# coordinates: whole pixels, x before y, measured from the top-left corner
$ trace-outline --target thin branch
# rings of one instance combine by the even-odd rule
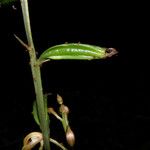
[[[28,50],[31,50],[31,47],[30,47],[25,43],[16,35],[14,33],[14,36],[20,43],[22,45]]]
[[[66,150],[68,149],[61,144],[55,140],[51,138],[50,137],[50,142],[54,143],[56,145],[62,149],[62,150]]]

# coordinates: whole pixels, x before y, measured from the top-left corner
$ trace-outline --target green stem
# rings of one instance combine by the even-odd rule
[[[62,113],[62,123],[65,133],[66,133],[68,126],[69,126],[67,114],[66,113]]]
[[[62,149],[62,150],[66,150],[68,149],[61,144],[55,140],[54,139],[50,139],[50,143],[51,141],[53,143]]]
[[[44,98],[42,85],[41,76],[40,67],[36,57],[36,52],[34,46],[30,24],[29,12],[28,5],[28,1],[26,0],[21,0],[21,5],[22,9],[23,17],[26,33],[27,38],[28,42],[28,45],[30,48],[29,52],[30,58],[31,69],[32,73],[33,79],[35,90],[37,105],[39,118],[40,122],[40,126],[42,131],[44,142],[44,146],[45,150],[50,150],[50,143],[49,141],[50,131],[48,122],[46,121],[46,117],[45,117],[47,112],[45,111],[44,102]]]

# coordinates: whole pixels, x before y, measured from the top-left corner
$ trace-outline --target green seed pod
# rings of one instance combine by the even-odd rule
[[[42,53],[40,57],[39,56],[39,61],[42,62],[53,59],[53,60],[68,59],[84,60],[101,59],[108,57],[110,57],[118,52],[113,48],[105,48],[97,46],[85,44],[74,43],[70,43],[68,44],[62,44],[51,47]]]

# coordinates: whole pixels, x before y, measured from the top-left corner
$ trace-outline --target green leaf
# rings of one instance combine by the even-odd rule
[[[38,125],[40,126],[40,123],[38,113],[36,101],[34,101],[33,104],[33,109],[32,113],[35,121],[37,124]]]
[[[40,127],[40,123],[38,113],[37,104],[35,100],[33,103],[33,108],[32,112],[34,119],[38,126],[39,125]],[[47,122],[49,123],[49,117],[47,111],[48,107],[47,109],[47,94],[45,94],[44,97],[44,104],[45,112],[45,116],[42,117],[46,117]]]

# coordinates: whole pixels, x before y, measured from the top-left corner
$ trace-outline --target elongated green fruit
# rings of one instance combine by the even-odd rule
[[[74,43],[70,43],[68,44],[62,44],[51,47],[42,53],[40,57],[39,56],[39,61],[41,62],[52,59],[56,60],[65,59],[71,59],[84,60],[101,59],[108,57],[110,57],[118,52],[113,48],[106,48],[93,45],[85,44]]]

